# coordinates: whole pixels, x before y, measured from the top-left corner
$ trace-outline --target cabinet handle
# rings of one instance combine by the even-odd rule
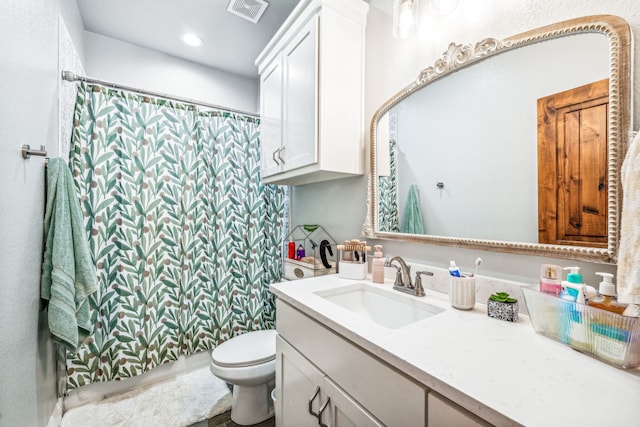
[[[312,409],[312,404],[315,399],[319,394],[320,390],[320,386],[317,386],[313,395],[308,401],[308,411],[309,413],[317,418],[319,417],[319,413],[315,413]]]
[[[283,147],[278,150],[277,151],[278,155],[278,159],[282,162],[283,166],[285,164],[285,160],[282,158],[281,153],[282,152],[285,150],[285,147]]]
[[[318,419],[318,423],[320,427],[329,427],[328,425],[323,423],[322,420],[322,415],[325,410],[329,404],[330,402],[330,397],[327,397],[327,399],[320,409],[317,417]]]
[[[273,160],[277,165],[281,165],[277,159],[276,160],[276,155],[279,151],[279,149],[275,151],[272,154],[272,158]]]

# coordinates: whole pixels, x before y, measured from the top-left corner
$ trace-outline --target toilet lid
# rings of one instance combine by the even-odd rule
[[[263,330],[250,332],[237,336],[221,344],[212,351],[212,358],[214,363],[220,366],[227,367],[238,367],[251,366],[267,362],[275,359],[276,334],[276,330]]]

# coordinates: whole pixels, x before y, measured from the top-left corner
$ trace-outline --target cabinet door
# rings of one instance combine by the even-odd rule
[[[320,407],[326,400],[326,395],[320,388],[323,382],[323,374],[313,365],[278,335],[276,342],[276,356],[277,360],[276,379],[277,398],[276,409],[276,426],[285,427],[294,426],[298,427],[313,426],[318,427],[318,419],[309,412],[309,401],[311,401],[313,412],[318,413]]]
[[[322,388],[330,400],[328,407],[322,414],[321,421],[326,425],[332,427],[382,427],[383,425],[333,382],[327,377],[325,377]]]
[[[428,412],[427,410],[428,420],[427,425],[430,427],[488,427],[491,425],[445,398],[438,395],[431,391],[428,395]]]
[[[283,153],[284,163],[283,170],[290,170],[309,165],[317,162],[316,130],[317,122],[317,73],[318,69],[317,56],[317,30],[319,17],[315,16],[305,25],[286,47],[283,53],[284,76]]]
[[[278,151],[281,147],[282,135],[282,89],[283,85],[282,76],[282,57],[279,55],[260,77],[260,107],[261,115],[260,130],[261,152],[261,176],[265,177],[273,175],[279,172],[281,163],[277,159]]]

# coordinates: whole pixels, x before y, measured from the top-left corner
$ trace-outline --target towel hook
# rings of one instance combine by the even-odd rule
[[[30,145],[26,144],[23,144],[21,150],[23,159],[29,159],[32,155],[37,156],[41,156],[46,157],[47,155],[46,147],[43,145],[40,146],[40,150],[31,149]]]

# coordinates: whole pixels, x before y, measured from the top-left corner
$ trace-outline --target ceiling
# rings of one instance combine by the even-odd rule
[[[256,25],[226,11],[229,0],[77,0],[84,25],[86,30],[140,46],[152,49],[204,65],[247,77],[257,78],[257,68],[254,64],[255,59],[300,0],[267,0],[269,5]],[[195,47],[185,45],[180,38],[186,32],[196,33],[204,42],[203,46]]]
[[[256,25],[227,11],[228,0],[77,0],[84,25],[86,30],[126,42],[172,55],[176,57],[232,73],[252,78],[258,78],[257,68],[254,64],[255,59],[300,0],[267,0],[269,5]],[[180,38],[186,32],[196,33],[204,42],[203,46],[193,47],[185,45]],[[366,0],[374,7],[390,12],[392,0]]]

